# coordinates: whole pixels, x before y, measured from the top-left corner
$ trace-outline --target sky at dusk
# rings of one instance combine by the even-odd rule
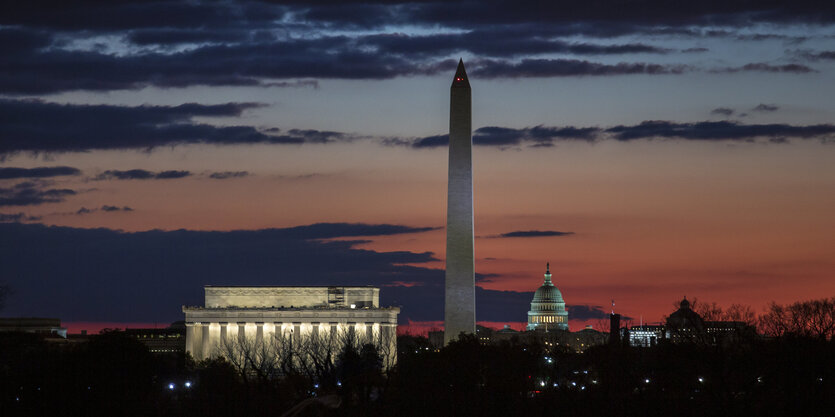
[[[614,298],[617,311],[638,321],[661,321],[682,297],[728,305],[741,302],[761,311],[770,301],[785,303],[835,295],[835,3],[820,1],[667,2],[654,0],[538,2],[496,1],[208,1],[165,2],[161,1],[3,2],[0,9],[0,284],[12,289],[2,315],[56,317],[73,327],[181,321],[181,305],[203,305],[203,285],[380,285],[382,304],[401,306],[400,324],[435,326],[443,319],[443,300],[449,89],[458,59],[463,57],[472,89],[477,319],[496,324],[523,322],[547,261],[569,307],[572,331],[606,317]]]

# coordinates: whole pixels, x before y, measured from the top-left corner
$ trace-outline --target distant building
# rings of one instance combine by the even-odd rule
[[[273,348],[291,346],[301,346],[306,343],[317,343],[317,348],[340,349],[347,337],[355,337],[357,343],[372,343],[378,346],[384,357],[384,363],[388,368],[396,362],[396,332],[399,307],[379,307],[379,288],[371,287],[229,287],[205,286],[205,307],[184,306],[186,334],[185,349],[197,360],[228,355],[231,348],[253,346]]]
[[[568,313],[565,309],[565,302],[559,289],[553,285],[551,279],[550,266],[546,263],[546,272],[544,275],[544,282],[535,293],[531,305],[531,309],[528,313],[528,321],[527,330],[539,330],[543,331],[558,330],[568,331]]]
[[[716,345],[732,341],[742,337],[750,337],[756,335],[755,328],[743,322],[735,321],[706,321],[691,308],[691,304],[685,297],[679,304],[679,309],[669,315],[664,324],[633,326],[625,331],[631,346],[642,347],[649,347],[661,342],[680,343],[694,343]]]
[[[59,337],[65,339],[67,338],[67,329],[61,326],[61,319],[53,318],[0,318],[0,332],[18,332],[33,333],[46,338],[52,338]]]
[[[173,323],[168,327],[159,329],[155,328],[128,328],[124,330],[125,334],[136,339],[145,345],[151,353],[157,354],[180,353],[184,352],[186,344],[185,325],[183,321]]]
[[[628,331],[629,344],[632,346],[641,347],[649,347],[657,345],[662,340],[666,338],[666,327],[663,325],[650,325],[646,325],[632,326]]]

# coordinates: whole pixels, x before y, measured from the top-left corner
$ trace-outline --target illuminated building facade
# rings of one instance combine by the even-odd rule
[[[631,327],[628,332],[629,343],[631,346],[642,347],[651,347],[656,345],[660,341],[666,337],[666,328],[662,325],[641,325]]]
[[[568,313],[565,309],[565,302],[559,289],[553,285],[551,279],[550,266],[546,263],[546,272],[544,276],[544,283],[535,293],[531,305],[531,309],[528,313],[528,321],[527,330],[561,330],[568,331]]]
[[[228,355],[230,346],[255,346],[264,347],[293,345],[300,346],[306,343],[318,343],[317,348],[322,348],[321,343],[344,343],[350,336],[359,344],[373,343],[378,347],[388,368],[396,362],[396,332],[399,307],[379,307],[379,288],[371,287],[233,287],[205,286],[205,307],[184,306],[186,332],[185,349],[197,360]],[[339,350],[342,346],[328,346]]]

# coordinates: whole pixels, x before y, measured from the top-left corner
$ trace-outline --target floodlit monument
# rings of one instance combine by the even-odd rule
[[[197,360],[220,356],[243,355],[248,351],[267,352],[276,356],[295,354],[313,355],[321,354],[333,359],[344,344],[350,341],[358,345],[373,343],[380,351],[386,368],[393,366],[396,361],[396,332],[399,307],[379,307],[379,287],[257,287],[205,286],[205,307],[183,306],[186,329],[186,350]]]
[[[449,166],[447,208],[446,246],[444,343],[447,344],[462,332],[469,334],[475,334],[475,300],[473,203],[471,112],[471,90],[462,60],[460,60],[451,86],[449,148]]]
[[[552,283],[549,263],[547,263],[544,278],[544,282],[535,293],[531,305],[531,309],[528,313],[528,321],[527,330],[561,330],[568,331],[568,313],[565,308],[565,302],[560,290]]]

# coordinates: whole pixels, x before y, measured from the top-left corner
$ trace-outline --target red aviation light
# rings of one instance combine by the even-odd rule
[[[459,77],[455,77],[457,78],[454,80],[459,81],[463,81],[463,78]]]

